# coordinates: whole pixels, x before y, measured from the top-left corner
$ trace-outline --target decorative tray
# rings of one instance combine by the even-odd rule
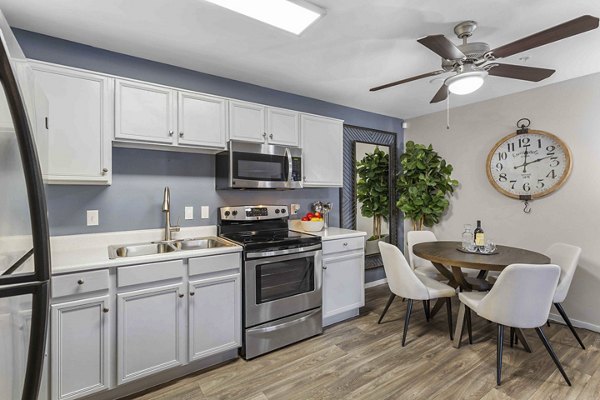
[[[456,249],[461,252],[464,253],[470,254],[489,255],[493,255],[498,254],[498,251],[496,250],[493,251],[488,253],[480,250],[470,251],[466,250],[461,247],[457,247]]]

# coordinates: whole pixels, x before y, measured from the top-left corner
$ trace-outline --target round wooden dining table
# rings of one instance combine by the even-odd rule
[[[550,258],[540,253],[520,248],[504,246],[497,246],[495,253],[489,255],[468,253],[461,251],[462,243],[453,241],[436,241],[420,243],[413,246],[414,255],[430,261],[439,272],[448,280],[448,284],[455,288],[459,287],[461,291],[484,290],[489,290],[492,284],[485,279],[489,271],[501,271],[509,265],[517,263],[536,264],[550,264]],[[461,301],[454,338],[454,347],[460,347],[465,319],[465,307]],[[516,333],[526,349],[530,350],[524,336],[521,331],[517,329]],[[466,276],[464,269],[479,270],[477,277]],[[431,312],[432,316],[443,306],[444,302],[438,301]]]

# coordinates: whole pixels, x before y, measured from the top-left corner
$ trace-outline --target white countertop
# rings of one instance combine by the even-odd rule
[[[51,252],[52,274],[60,274],[77,271],[139,264],[219,254],[235,252],[241,252],[242,248],[236,245],[225,247],[209,249],[190,250],[143,256],[109,259],[108,246],[113,245],[122,245],[158,241],[162,239],[163,229],[144,230],[60,236],[51,236]],[[178,239],[193,238],[211,236],[216,236],[216,226],[205,226],[201,227],[182,227],[180,232],[174,233],[173,238]]]
[[[301,221],[297,220],[289,220],[289,228],[295,231],[313,235],[320,236],[323,241],[331,240],[348,238],[353,237],[363,237],[367,235],[367,232],[353,230],[342,228],[334,227],[330,227],[321,231],[317,232],[312,232],[303,230],[301,226]]]

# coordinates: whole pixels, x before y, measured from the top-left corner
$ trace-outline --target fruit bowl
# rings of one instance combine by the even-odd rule
[[[324,226],[324,221],[301,221],[301,225],[303,230],[310,232],[317,232],[322,230]]]

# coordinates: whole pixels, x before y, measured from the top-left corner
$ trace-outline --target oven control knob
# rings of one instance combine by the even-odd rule
[[[234,210],[233,212],[232,210],[232,215],[235,216],[236,216],[238,212]]]
[[[225,211],[224,215],[226,216],[224,217],[228,217],[230,215],[230,211]]]
[[[280,213],[280,210],[279,209],[275,209],[275,213],[278,214]]]
[[[285,214],[286,213],[286,209],[284,208],[282,208],[281,211],[281,213]]]

